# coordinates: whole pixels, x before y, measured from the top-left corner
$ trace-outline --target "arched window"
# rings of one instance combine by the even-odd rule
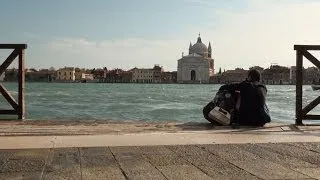
[[[191,73],[191,80],[194,81],[196,80],[196,74],[195,70],[192,70]]]

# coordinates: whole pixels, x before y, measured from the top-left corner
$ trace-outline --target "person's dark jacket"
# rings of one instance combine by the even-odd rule
[[[264,124],[268,123],[272,120],[271,119],[269,115],[269,111],[266,104],[265,99],[265,95],[266,97],[267,90],[265,86],[256,82],[252,82],[244,81],[244,82],[239,83],[237,88],[240,92],[241,101],[240,106],[238,112],[238,121],[240,125],[255,126],[263,126]]]

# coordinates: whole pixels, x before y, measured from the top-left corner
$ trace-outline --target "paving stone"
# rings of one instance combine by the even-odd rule
[[[254,180],[261,179],[235,166],[227,166],[224,168],[218,168],[214,166],[198,166],[196,167],[200,169],[206,174],[214,179],[224,179],[237,180]]]
[[[30,149],[28,150],[20,150],[13,152],[12,156],[9,157],[7,161],[1,168],[0,172],[6,173],[15,172],[42,172],[43,169],[47,158],[48,157],[49,149]]]
[[[294,169],[308,176],[316,179],[320,179],[320,168],[296,168],[298,169]]]
[[[264,160],[260,160],[260,161],[251,162],[245,161],[232,161],[232,163],[241,168],[247,171],[252,174],[256,175],[258,177],[265,179],[298,179],[307,178],[309,177],[305,175],[284,167],[278,164],[268,161]]]
[[[165,146],[138,146],[140,147],[136,147],[136,149],[139,153],[144,154],[172,154],[172,151],[170,150]]]
[[[226,161],[215,155],[203,150],[203,149],[196,146],[189,145],[187,146],[178,146],[170,147],[173,151],[183,157],[189,162],[203,171],[211,177],[215,179],[258,179],[258,178]]]
[[[55,148],[53,151],[53,156],[56,157],[78,157],[79,155],[79,149],[77,148]]]
[[[160,166],[177,165],[186,165],[191,164],[184,159],[183,158],[176,155],[172,153],[172,154],[153,155],[144,155],[144,156],[152,165],[156,166]]]
[[[1,171],[1,167],[6,163],[9,158],[14,152],[16,150],[0,150],[0,169]]]
[[[43,175],[43,179],[81,179],[80,158],[79,154],[79,150],[76,148],[62,148],[60,149],[54,149],[54,150],[49,156]]]
[[[302,174],[280,165],[267,160],[263,159],[256,155],[242,149],[236,145],[204,145],[205,148],[212,153],[217,155],[233,164],[242,169],[260,178],[267,179],[286,179],[305,178],[309,178]]]
[[[164,178],[160,171],[156,169],[153,165],[148,162],[145,157],[144,158],[139,150],[135,148],[131,153],[130,151],[131,147],[114,147],[109,149],[111,150],[111,151],[115,156],[116,161],[118,162],[121,168],[129,179],[162,179]]]
[[[257,144],[262,147],[267,148],[272,151],[280,154],[297,158],[302,160],[319,166],[320,164],[320,153],[315,152],[311,151],[295,146],[289,144],[281,143],[270,143],[266,144]]]
[[[223,167],[231,165],[230,163],[222,159],[218,156],[212,154],[208,152],[203,150],[200,148],[196,146],[184,146],[178,147],[180,146],[176,146],[171,149],[175,152],[175,153],[184,158],[194,165],[199,166],[203,165],[204,166],[212,165],[218,167]]]
[[[36,180],[41,179],[41,172],[18,172],[13,173],[0,173],[0,180]]]
[[[152,154],[170,154],[173,152],[170,150],[166,148],[168,147],[162,146],[134,146],[129,148],[127,147],[110,147],[110,148],[114,154],[119,155],[135,155]]]
[[[254,154],[257,155],[262,158],[273,162],[279,164],[284,165],[282,166],[292,168],[305,167],[317,167],[316,165],[302,160],[294,157],[277,153],[270,150],[266,148],[253,144],[240,144],[242,145],[238,145],[238,147]]]
[[[135,179],[255,179],[259,178],[264,179],[320,179],[320,170],[318,156],[319,143],[289,143],[273,144],[236,144],[214,145],[159,146],[116,147],[76,148],[64,148],[51,150],[47,149],[13,150],[0,150],[0,162],[7,162],[0,165],[0,179],[40,179],[42,174],[42,179]]]
[[[244,160],[242,161],[248,160],[252,161],[254,160],[258,160],[262,159],[258,156],[254,154],[244,150],[240,148],[235,144],[215,144],[213,145],[201,145],[201,147],[207,151],[224,159],[228,161],[235,160],[235,161],[239,161]]]
[[[159,167],[159,170],[170,180],[197,180],[201,179],[202,180],[213,179],[206,174],[202,172],[202,171],[191,165],[173,165],[171,166],[163,166]]]
[[[121,147],[109,147],[111,151],[114,155],[123,156],[137,156],[142,154],[141,150],[135,147],[136,146],[128,147],[123,147],[119,146]]]
[[[299,147],[306,150],[315,152],[320,153],[320,143],[288,143],[288,144]]]
[[[125,178],[121,171],[118,167],[88,167],[82,169],[82,179],[87,180],[85,179],[103,180],[101,179],[119,180],[124,180]]]
[[[80,156],[96,156],[107,155],[107,154],[112,156],[112,155],[108,147],[82,147],[84,148],[79,148],[80,154]]]
[[[206,155],[209,153],[204,149],[206,148],[195,146],[197,145],[179,145],[175,146],[167,146],[167,148],[174,152],[179,154],[181,156],[187,156],[202,155]]]
[[[162,175],[160,171],[156,169],[147,169],[145,170],[135,170],[125,171],[126,175],[127,175],[128,179],[137,180],[151,180],[149,179],[156,180],[165,180],[166,178]]]
[[[80,157],[81,159],[81,165],[83,168],[86,167],[118,167],[118,165],[114,158],[113,157],[103,156],[86,156],[84,157]]]
[[[120,157],[118,158],[117,159],[118,163],[119,163],[121,168],[126,172],[135,171],[142,171],[146,169],[150,169],[152,170],[156,168],[153,166],[142,157]]]
[[[84,148],[83,151],[84,152],[80,158],[81,158],[81,164],[82,178],[85,179],[125,179],[125,177],[122,173],[117,162],[116,161],[113,156],[109,149],[105,148]],[[81,148],[80,151],[81,153]]]

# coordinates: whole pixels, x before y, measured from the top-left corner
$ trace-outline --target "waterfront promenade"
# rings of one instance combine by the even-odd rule
[[[131,122],[125,123],[90,121],[85,122],[29,121],[23,122],[1,122],[0,129],[0,179],[320,179],[320,126],[299,126],[279,124],[271,124],[264,128],[242,128],[238,129],[222,128],[214,128],[207,124],[192,123],[188,124]]]

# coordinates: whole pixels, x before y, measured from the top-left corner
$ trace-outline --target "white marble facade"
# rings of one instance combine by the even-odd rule
[[[200,35],[199,36],[197,40],[197,43],[193,45],[190,42],[189,50],[189,54],[185,56],[182,56],[182,58],[178,60],[177,79],[178,83],[209,83],[209,81],[210,77],[214,75],[214,61],[212,58],[212,51],[210,41],[208,47],[204,44],[202,42]]]

